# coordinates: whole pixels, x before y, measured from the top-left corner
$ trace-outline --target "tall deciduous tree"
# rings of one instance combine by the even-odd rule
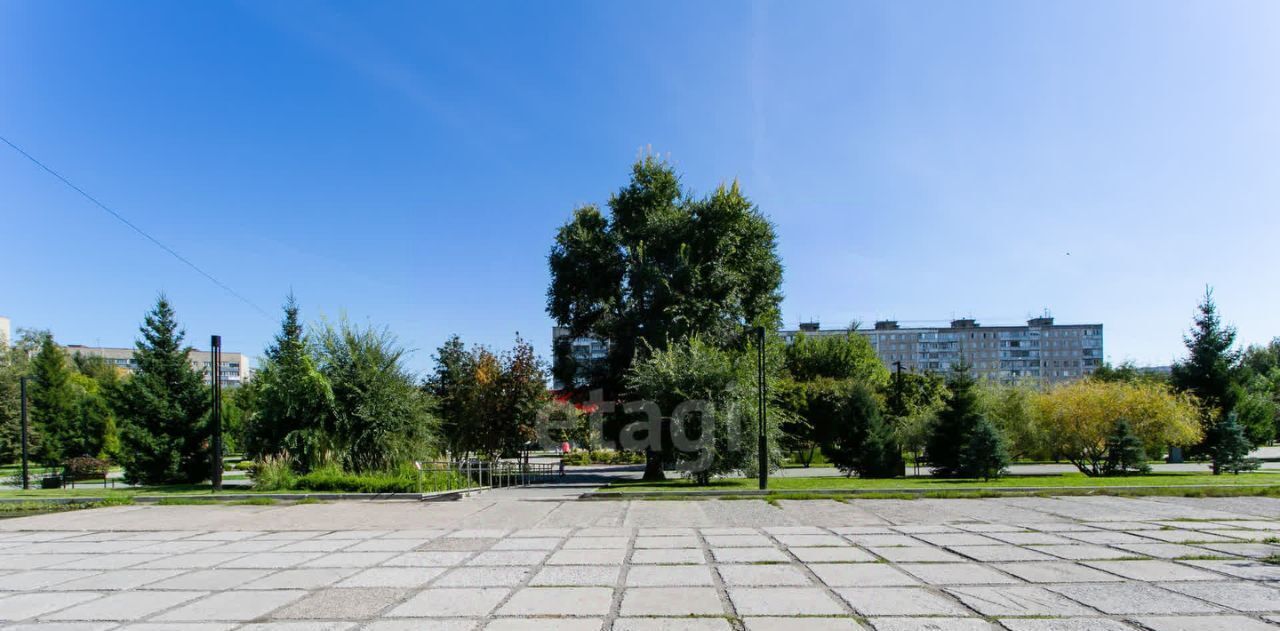
[[[246,452],[257,457],[288,452],[296,468],[306,470],[321,464],[325,454],[336,449],[330,440],[334,427],[334,397],[329,381],[319,370],[309,348],[299,316],[299,306],[291,294],[285,304],[281,329],[265,352],[265,358],[255,377],[246,388],[250,412],[245,422],[244,437]]]
[[[755,371],[754,354],[722,350],[695,337],[686,342],[645,353],[628,374],[628,387],[647,403],[643,409],[634,409],[637,415],[651,416],[633,437],[651,443],[654,431],[670,432],[670,440],[663,439],[661,457],[675,462],[699,484],[707,484],[712,477],[739,470],[749,476],[759,472],[757,435],[759,424]],[[766,430],[770,452],[768,461],[773,464],[778,456],[778,428],[785,414],[775,408],[768,408]]]
[[[600,388],[609,401],[624,396],[625,376],[640,348],[665,349],[669,343],[696,335],[706,343],[722,348],[744,346],[741,335],[749,326],[763,326],[772,331],[778,327],[782,266],[777,256],[774,229],[734,183],[720,186],[708,197],[695,198],[684,190],[671,164],[648,155],[633,165],[630,183],[610,198],[608,216],[594,205],[583,206],[559,229],[549,259],[551,275],[547,313],[573,336],[593,336],[609,342],[607,369],[599,372],[591,383],[573,383],[578,388]],[[662,463],[657,454],[649,454],[644,478],[662,478]],[[572,378],[574,373],[567,356],[557,356],[557,377]],[[609,427],[616,437],[616,424]]]
[[[193,483],[205,479],[209,469],[208,429],[203,420],[210,401],[201,374],[192,367],[188,358],[189,348],[184,345],[184,332],[177,323],[173,309],[163,293],[145,318],[135,352],[137,369],[131,378],[124,381],[113,397],[113,406],[121,426],[121,458],[126,480],[131,483],[158,484],[181,482]]]

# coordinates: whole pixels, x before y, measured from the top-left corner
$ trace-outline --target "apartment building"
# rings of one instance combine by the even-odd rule
[[[64,347],[68,354],[101,357],[109,364],[131,373],[137,369],[137,363],[134,356],[135,349],[129,348],[91,347],[82,345],[69,345]],[[225,387],[236,387],[249,381],[252,376],[252,370],[247,357],[240,353],[223,351],[221,363],[217,371],[221,384]],[[210,352],[193,350],[187,355],[194,369],[204,372],[206,383],[211,383],[212,367],[212,356]]]
[[[608,352],[608,343],[593,337],[571,337],[568,328],[556,326],[552,329],[553,351],[553,356],[558,362],[560,355],[556,349],[559,345],[567,343],[569,355],[574,361],[576,377],[584,380],[590,373],[593,367],[602,363],[607,360]],[[561,390],[569,386],[557,377],[553,381],[553,389]]]
[[[1033,379],[1051,383],[1077,379],[1090,373],[1103,362],[1103,326],[1099,324],[1056,324],[1051,316],[1031,318],[1023,325],[981,325],[973,319],[952,320],[947,327],[900,327],[896,320],[877,321],[872,329],[856,329],[856,333],[867,338],[881,360],[892,370],[899,362],[904,371],[945,372],[962,360],[968,361],[975,376],[1005,381]],[[799,335],[836,335],[849,333],[847,329],[821,329],[817,322],[808,322],[793,330],[784,330],[780,333],[789,344]]]

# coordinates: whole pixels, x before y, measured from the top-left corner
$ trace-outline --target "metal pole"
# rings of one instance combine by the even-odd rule
[[[765,367],[765,330],[762,326],[757,328],[758,362],[759,434],[758,440],[759,476],[759,489],[764,490],[768,488],[768,450],[766,428],[766,390]]]
[[[211,479],[213,491],[220,491],[222,487],[222,440],[220,367],[221,363],[221,339],[219,335],[212,335],[211,340],[211,353],[212,367],[211,371],[212,399],[211,421],[213,430],[212,439],[212,464]]]
[[[28,377],[24,376],[20,378],[21,418],[21,455],[22,487],[25,491],[29,489],[29,478],[28,417],[27,386]]]

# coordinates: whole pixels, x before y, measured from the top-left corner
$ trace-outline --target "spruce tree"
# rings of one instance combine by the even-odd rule
[[[954,366],[947,380],[949,396],[943,409],[938,413],[925,446],[925,459],[931,466],[933,475],[940,477],[961,477],[961,453],[969,437],[981,418],[976,382],[970,373],[969,365],[962,361]]]
[[[1103,468],[1103,475],[1124,475],[1132,472],[1145,473],[1150,471],[1146,453],[1139,437],[1134,433],[1131,424],[1124,418],[1117,420],[1113,430],[1106,442],[1106,456]]]
[[[984,417],[979,416],[972,429],[964,438],[959,455],[958,476],[988,480],[999,477],[1009,463],[1009,457],[1003,440],[994,425]]]
[[[31,375],[29,383],[29,411],[31,424],[39,428],[44,437],[40,449],[34,453],[34,459],[47,466],[56,466],[69,457],[85,455],[77,451],[74,438],[78,413],[77,396],[72,384],[72,373],[66,353],[55,343],[51,335],[45,335],[40,342],[39,350],[31,361]]]
[[[1260,463],[1247,457],[1252,447],[1242,427],[1238,422],[1234,411],[1213,425],[1210,431],[1211,437],[1208,454],[1211,460],[1213,474],[1218,475],[1223,471],[1235,474],[1245,471],[1256,469]]]
[[[881,415],[879,405],[871,388],[859,382],[852,382],[844,391],[844,396],[839,399],[834,416],[830,422],[829,433],[829,441],[822,444],[822,450],[828,461],[838,469],[848,475],[860,471],[860,461],[868,429],[872,424],[880,421]]]
[[[296,468],[305,470],[320,463],[326,452],[335,448],[331,439],[333,424],[333,394],[329,382],[317,367],[304,335],[296,299],[291,294],[287,299],[280,331],[265,352],[265,361],[252,383],[251,409],[245,428],[245,448],[248,454],[263,456],[289,453]]]
[[[210,467],[207,425],[203,422],[209,403],[202,375],[191,366],[188,356],[189,348],[183,345],[184,333],[177,324],[171,304],[162,294],[151,312],[146,315],[135,350],[136,372],[117,389],[112,401],[121,427],[121,459],[127,483],[136,484],[196,483],[206,478]]]
[[[1202,419],[1205,437],[1201,444],[1190,449],[1191,455],[1206,455],[1214,449],[1212,442],[1219,434],[1212,431],[1213,426],[1235,407],[1234,369],[1240,353],[1233,348],[1237,330],[1222,323],[1216,307],[1211,288],[1207,288],[1194,319],[1193,329],[1183,338],[1189,354],[1186,360],[1172,365],[1170,380],[1174,388],[1194,394],[1206,411]]]
[[[856,469],[861,478],[891,478],[903,474],[904,468],[901,446],[897,441],[892,424],[882,416],[878,415],[870,419],[860,451]]]

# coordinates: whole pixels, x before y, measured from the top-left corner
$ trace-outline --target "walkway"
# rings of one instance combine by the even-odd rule
[[[348,502],[291,506],[129,506],[0,521],[0,619],[11,629],[151,629],[525,631],[890,631],[922,629],[972,631],[1275,629],[1280,616],[1280,567],[1255,560],[1280,551],[1268,542],[1280,534],[1280,500],[1265,498],[1206,499],[1085,497],[954,500],[752,501],[566,501],[545,497],[505,497],[496,492],[448,503]]]

